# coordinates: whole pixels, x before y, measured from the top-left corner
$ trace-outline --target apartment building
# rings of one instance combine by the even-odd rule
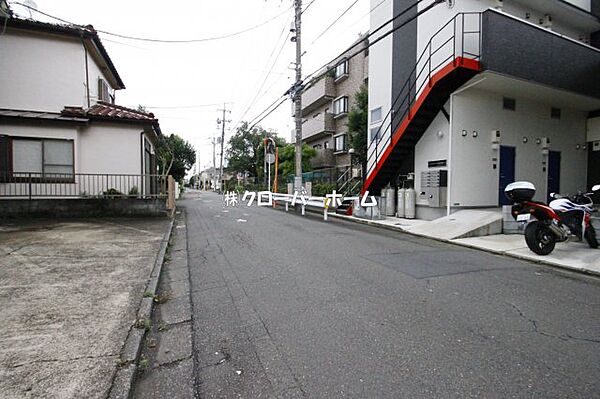
[[[536,200],[546,201],[551,192],[575,192],[600,182],[600,0],[450,0],[436,5],[433,0],[421,2],[416,8],[413,0],[372,0],[371,31],[405,10],[410,9],[392,24],[398,29],[371,47],[369,58],[369,156],[367,177],[363,189],[377,194],[386,185],[413,184],[417,192],[417,218],[431,219],[465,208],[498,207],[507,203],[503,193],[505,185],[516,180],[529,180],[537,187]],[[379,31],[370,40],[375,41],[391,29]],[[414,176],[414,180],[405,181],[408,174]]]
[[[317,150],[317,155],[312,160],[313,169],[340,168],[347,168],[352,163],[348,151],[349,146],[348,121],[347,114],[355,106],[355,94],[368,80],[368,40],[365,35],[361,35],[350,50],[338,56],[332,64],[308,83],[302,95],[302,116],[303,120],[302,131],[303,142]],[[362,50],[357,56],[350,57],[351,53]]]

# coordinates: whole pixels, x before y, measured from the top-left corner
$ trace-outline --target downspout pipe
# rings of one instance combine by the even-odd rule
[[[85,71],[86,87],[87,105],[88,110],[91,106],[90,99],[89,76],[88,56],[88,52],[86,47],[85,44],[83,34],[81,34],[81,39],[82,45],[84,49],[85,63]]]
[[[447,199],[447,216],[451,215],[452,193],[452,143],[454,127],[454,96],[458,95],[467,90],[472,88],[480,83],[486,79],[486,77],[483,77],[462,87],[457,90],[450,95],[450,114],[448,146],[448,176]]]

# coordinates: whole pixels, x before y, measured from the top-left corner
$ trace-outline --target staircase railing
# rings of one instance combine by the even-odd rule
[[[408,78],[399,91],[394,100],[390,109],[382,121],[374,137],[370,138],[367,161],[367,177],[376,169],[383,153],[391,142],[393,134],[404,119],[410,115],[411,109],[421,92],[427,85],[431,85],[431,77],[451,61],[455,61],[458,57],[479,60],[481,53],[481,25],[482,13],[473,12],[471,13],[460,13],[455,16],[433,34],[418,59]]]

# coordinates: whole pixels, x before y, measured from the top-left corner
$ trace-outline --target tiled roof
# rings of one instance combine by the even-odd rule
[[[136,120],[154,122],[158,121],[155,118],[153,113],[145,113],[129,108],[104,102],[99,102],[87,110],[86,115],[90,117],[94,117],[111,119],[132,120]]]
[[[38,119],[37,120],[63,121],[70,122],[77,122],[84,123],[90,120],[83,115],[78,115],[72,114],[68,115],[60,113],[47,112],[39,111],[19,110],[9,109],[0,109],[0,117],[11,118]]]

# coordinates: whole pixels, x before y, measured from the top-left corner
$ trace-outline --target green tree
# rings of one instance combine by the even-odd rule
[[[361,164],[363,173],[363,177],[366,176],[367,158],[367,151],[368,147],[367,143],[368,129],[368,89],[366,85],[363,85],[357,93],[355,93],[355,104],[348,114],[348,121],[347,125],[351,138],[350,142],[351,146],[354,150],[354,155],[353,160],[357,163]]]
[[[228,170],[234,173],[240,172],[241,173],[248,172],[253,175],[256,179],[262,179],[264,176],[264,139],[270,134],[265,130],[258,126],[249,131],[248,123],[244,122],[236,131],[236,132],[230,139],[228,143],[227,155],[228,163]],[[271,135],[278,147],[284,145],[284,140],[276,136]]]
[[[178,135],[173,134],[166,136],[163,135],[159,136],[155,151],[156,153],[159,166],[159,172],[165,176],[171,174],[176,181],[182,181],[185,176],[186,172],[192,168],[196,161],[196,152],[193,146]]]
[[[295,144],[289,144],[279,150],[279,172],[284,180],[291,175],[295,175]],[[312,171],[312,168],[310,160],[316,155],[316,150],[308,145],[303,144],[302,149],[302,172],[308,172]]]

